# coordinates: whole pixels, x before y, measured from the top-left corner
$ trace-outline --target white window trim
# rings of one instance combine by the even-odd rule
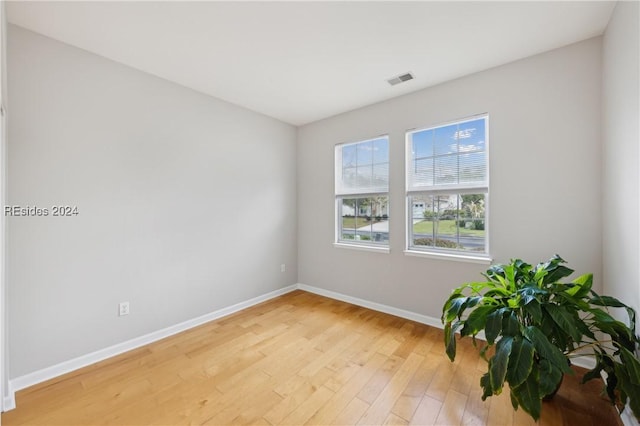
[[[390,249],[388,245],[381,246],[377,246],[362,244],[352,243],[334,242],[333,245],[336,248],[356,250],[367,251],[371,252],[384,253],[390,253]]]
[[[390,253],[390,237],[388,243],[377,243],[373,241],[341,240],[342,221],[341,212],[341,201],[345,198],[369,198],[379,196],[385,196],[389,201],[390,195],[390,187],[386,192],[382,191],[363,192],[353,191],[342,191],[339,195],[336,190],[338,187],[338,165],[342,166],[342,158],[338,158],[337,147],[342,146],[375,140],[375,139],[386,138],[390,153],[390,139],[389,134],[383,134],[353,142],[348,142],[337,144],[334,148],[334,190],[335,208],[334,219],[335,217],[334,232],[335,232],[333,245],[335,248],[350,249],[374,252],[383,253]],[[390,154],[388,163],[390,168],[391,163]]]
[[[493,260],[490,256],[476,256],[466,255],[455,253],[450,253],[438,252],[434,250],[426,251],[422,251],[412,250],[406,249],[408,250],[404,250],[404,254],[408,256],[421,257],[425,258],[429,258],[441,260],[460,261],[464,262],[480,264],[491,264]]]
[[[489,113],[484,113],[425,127],[409,129],[405,131],[405,239],[405,255],[429,258],[460,261],[485,264],[490,264],[492,260],[490,253],[490,227],[489,223],[490,207],[489,194],[490,182],[490,170],[489,151],[490,147],[489,128]],[[429,189],[415,189],[409,190],[410,186],[409,175],[407,171],[412,161],[409,135],[421,131],[445,126],[457,123],[476,120],[481,118],[485,119],[485,151],[487,156],[486,171],[486,183],[463,185],[458,184],[433,186]],[[485,252],[477,253],[459,250],[448,250],[431,247],[419,248],[412,246],[413,211],[409,201],[410,197],[444,194],[460,194],[485,193]]]

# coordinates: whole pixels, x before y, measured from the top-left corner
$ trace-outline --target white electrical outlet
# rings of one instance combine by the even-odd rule
[[[281,268],[280,266],[281,272],[285,272],[286,270],[286,266],[285,264],[281,264]]]
[[[119,305],[119,316],[124,316],[129,314],[130,312],[130,306],[128,301],[126,302],[121,302]]]

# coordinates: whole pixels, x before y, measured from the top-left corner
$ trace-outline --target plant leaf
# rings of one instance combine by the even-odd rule
[[[464,325],[461,331],[462,336],[475,335],[481,330],[485,328],[487,317],[490,313],[498,309],[498,306],[492,305],[487,306],[483,305],[475,308],[469,315],[465,321]]]
[[[450,360],[454,361],[456,354],[456,348],[455,331],[462,326],[462,322],[456,322],[453,326],[450,322],[445,325],[444,332],[444,343],[446,348],[446,352]]]
[[[583,318],[577,317],[577,319],[573,318],[575,319],[575,323],[578,329],[583,335],[587,336],[593,340],[597,340],[594,334],[587,324],[585,322]]]
[[[580,298],[572,296],[565,291],[560,291],[555,294],[565,300],[560,302],[558,302],[565,305],[568,304],[573,306],[578,309],[586,311],[592,307],[584,298]],[[565,286],[562,283],[561,286]]]
[[[609,296],[604,296],[596,295],[588,301],[594,305],[612,307],[620,307],[625,308],[629,306],[621,302],[617,299],[613,297]]]
[[[542,284],[544,277],[549,273],[543,268],[536,267],[534,270],[535,272],[533,279],[536,283],[538,283]]]
[[[486,296],[495,297],[496,295],[500,295],[506,297],[507,297],[511,296],[512,292],[502,287],[495,286],[488,290],[483,294]]]
[[[591,380],[596,379],[600,379],[601,377],[601,372],[603,368],[603,367],[598,361],[598,363],[595,368],[591,370],[584,374],[581,383],[583,384]]]
[[[562,372],[546,359],[541,359],[539,364],[539,368],[540,396],[542,398],[552,393],[558,386],[563,376]]]
[[[530,374],[533,364],[534,345],[528,340],[517,335],[513,342],[508,366],[507,379],[511,387],[515,387],[523,383]]]
[[[537,369],[533,368],[528,378],[519,386],[514,389],[514,392],[519,403],[525,412],[529,413],[536,422],[539,419],[541,410],[541,399],[539,393],[538,379],[539,375]]]
[[[616,389],[618,385],[618,379],[617,375],[614,370],[610,370],[612,371],[607,371],[606,386],[606,392],[611,402],[615,404],[616,400]]]
[[[624,367],[627,371],[630,382],[636,385],[640,385],[640,363],[636,357],[630,351],[623,347],[621,347],[621,356],[622,362]]]
[[[514,336],[520,334],[520,330],[519,323],[518,319],[516,315],[513,311],[508,311],[504,313],[502,325],[502,334],[508,336]]]
[[[504,267],[504,271],[506,283],[506,284],[513,292],[516,288],[515,277],[515,273],[513,264]]]
[[[510,336],[505,336],[496,344],[496,353],[491,359],[489,365],[490,382],[493,393],[497,395],[501,393],[505,379],[509,358],[512,348],[513,338]]]
[[[473,292],[471,293],[480,294],[480,291],[486,288],[493,288],[495,283],[483,281],[481,282],[473,282],[467,283],[464,287],[468,288]]]
[[[564,266],[559,265],[552,270],[545,276],[544,281],[546,283],[550,283],[557,282],[561,279],[566,277],[572,274],[574,270]]]
[[[486,340],[490,345],[494,344],[496,338],[500,333],[502,329],[502,318],[505,310],[506,309],[502,308],[488,314],[486,319],[485,334]]]
[[[442,322],[444,323],[453,321],[455,318],[460,316],[463,307],[465,303],[468,298],[461,295],[462,294],[457,294],[456,297],[451,297],[446,303],[443,310]]]
[[[616,299],[616,298],[609,296],[598,296],[595,292],[591,291],[594,297],[588,301],[593,305],[609,307],[613,307],[624,308],[627,312],[629,319],[630,328],[633,335],[635,335],[636,313],[634,309]]]
[[[599,308],[592,308],[588,310],[588,312],[594,315],[594,319],[600,324],[598,325],[608,324],[606,323],[611,324],[617,322],[617,320],[603,310]]]
[[[579,329],[573,316],[564,307],[552,304],[548,304],[544,306],[544,310],[549,314],[557,325],[566,333],[570,335],[574,342],[580,342],[582,339],[582,334]]]
[[[601,331],[611,335],[612,340],[616,341],[620,345],[625,347],[631,350],[635,350],[637,338],[632,334],[632,330],[623,323],[614,319],[611,315],[599,308],[591,308],[586,311],[594,315],[592,320],[595,326]]]
[[[631,382],[631,378],[626,374],[630,371],[626,369],[624,364],[616,363],[614,365],[615,369],[615,373],[614,377],[617,377],[621,395],[624,393],[624,397],[621,396],[622,409],[624,409],[624,404],[626,401],[626,397],[628,397],[630,406],[636,418],[640,418],[640,386]],[[607,383],[607,387],[609,387],[609,383]]]
[[[581,298],[586,296],[590,291],[592,287],[593,279],[593,274],[589,273],[581,276],[573,280],[572,283],[577,285],[566,291],[567,293],[577,298]]]
[[[524,329],[524,336],[530,340],[533,344],[540,357],[548,360],[559,369],[563,372],[571,374],[574,374],[573,370],[569,368],[566,357],[564,355],[557,347],[550,343],[544,333],[538,328],[534,326],[529,326]]]
[[[536,270],[536,276],[538,275],[537,270],[541,268],[547,272],[545,273],[541,280],[542,284],[548,284],[552,283],[557,282],[562,278],[566,277],[572,274],[575,271],[560,264],[562,263],[566,263],[566,261],[556,254],[548,261],[544,263],[537,265]]]
[[[480,380],[480,384],[483,390],[482,401],[486,400],[486,398],[491,396],[493,395],[493,391],[491,387],[489,371],[482,376]]]
[[[488,360],[486,356],[486,352],[493,346],[488,344],[487,343],[480,351],[480,357],[484,360],[488,362]]]
[[[513,408],[516,410],[518,409],[519,405],[516,395],[513,389],[511,389],[510,392],[510,397]]]
[[[536,323],[540,323],[542,320],[542,311],[540,303],[536,300],[534,300],[524,305],[524,309],[529,313]]]
[[[615,368],[615,363],[610,354],[600,349],[594,348],[594,352],[596,352],[596,357],[598,364],[606,374],[605,382],[605,386],[603,390],[603,395],[606,394],[612,403],[616,404],[616,389],[618,385],[618,381]]]
[[[443,323],[451,322],[457,318],[460,319],[466,309],[476,306],[484,297],[478,296],[473,296],[467,297],[463,296],[459,293],[454,293],[445,304],[443,308],[443,314],[441,319]]]

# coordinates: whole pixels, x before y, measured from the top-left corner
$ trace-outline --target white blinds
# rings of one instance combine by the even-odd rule
[[[410,132],[407,136],[407,191],[423,191],[469,189],[485,189],[488,185],[487,148],[487,117],[483,116],[443,126]]]
[[[335,148],[335,189],[336,195],[361,195],[387,193],[389,186],[389,147],[388,136],[378,138],[356,143],[339,145]]]

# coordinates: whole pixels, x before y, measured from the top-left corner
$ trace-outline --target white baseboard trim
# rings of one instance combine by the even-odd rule
[[[15,392],[12,388],[10,383],[8,383],[8,396],[5,396],[2,401],[2,411],[4,412],[12,410],[16,408],[15,396]]]
[[[7,411],[15,408],[15,392],[98,362],[123,353],[157,341],[170,336],[250,307],[298,289],[294,284],[253,298],[187,321],[105,348],[22,376],[9,380],[9,395],[3,400],[3,410]]]
[[[585,356],[579,356],[581,357],[571,358],[571,363],[576,366],[591,370],[591,369],[595,368],[596,364],[595,360],[593,357]]]
[[[15,393],[12,393],[11,396],[4,397],[3,402],[2,412],[6,412],[12,410],[16,408],[15,403]]]
[[[639,426],[640,424],[633,414],[629,405],[628,403],[624,410],[620,415],[621,419],[624,425],[627,426]]]
[[[444,328],[441,319],[421,314],[366,300],[336,292],[304,284],[298,283],[297,288],[308,292],[349,303],[374,310],[410,320],[438,328]]]

